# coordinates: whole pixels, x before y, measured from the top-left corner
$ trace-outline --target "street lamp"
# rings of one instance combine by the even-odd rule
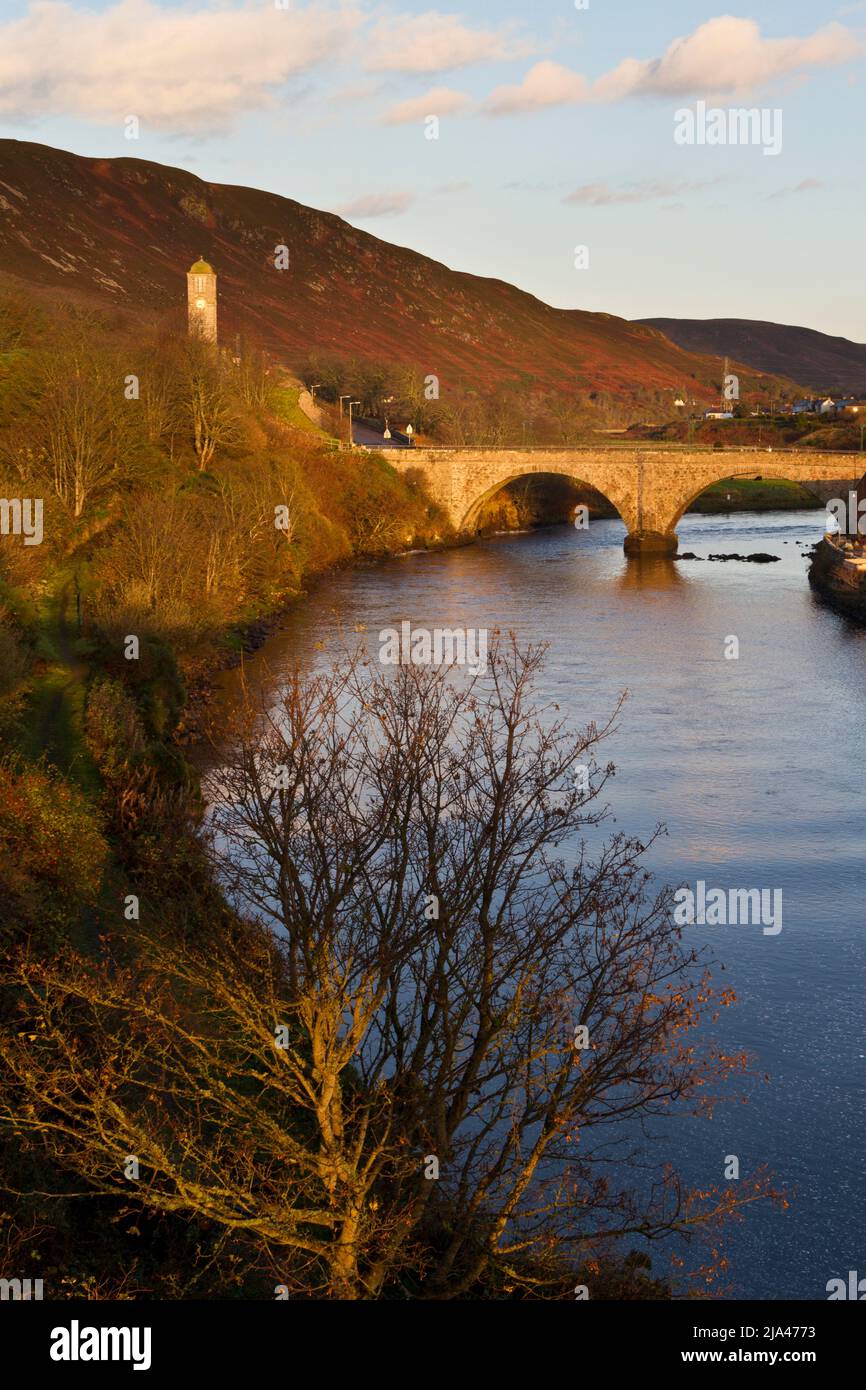
[[[349,441],[350,447],[353,446],[352,427],[352,421],[353,417],[352,414],[354,406],[360,406],[361,404],[360,400],[349,400]]]
[[[321,387],[321,383],[314,383],[309,388],[312,400],[315,401],[315,391]]]
[[[343,409],[343,401],[350,399],[351,393],[339,396],[339,408],[340,416],[342,417],[344,412]]]

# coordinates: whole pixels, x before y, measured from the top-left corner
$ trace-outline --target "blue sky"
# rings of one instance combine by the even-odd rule
[[[569,0],[532,6],[476,0],[434,6],[410,1],[284,4],[281,0],[6,0],[0,14],[0,135],[36,140],[89,155],[131,155],[189,168],[208,180],[261,187],[343,215],[361,228],[462,269],[508,279],[553,304],[633,316],[763,317],[866,340],[861,157],[866,111],[866,2],[819,8],[800,0],[766,0],[737,7],[683,0],[593,0],[581,11]],[[702,100],[722,109],[747,106],[782,112],[782,152],[768,157],[757,144],[681,145],[674,141],[675,112]],[[138,140],[124,138],[124,117],[135,114],[141,123]],[[426,114],[439,115],[438,140],[425,139]],[[574,268],[577,245],[589,247],[589,268]]]

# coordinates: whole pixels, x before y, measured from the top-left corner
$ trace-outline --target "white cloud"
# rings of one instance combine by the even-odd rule
[[[603,182],[583,185],[565,197],[562,201],[567,204],[581,204],[599,206],[615,204],[633,204],[679,197],[686,193],[699,192],[718,183],[718,179],[710,180],[646,181],[613,188]]]
[[[496,88],[488,98],[485,108],[492,115],[512,114],[566,104],[617,101],[635,95],[687,96],[708,93],[733,95],[753,91],[781,78],[850,61],[866,53],[866,43],[840,23],[832,22],[809,36],[778,39],[764,38],[755,20],[722,15],[699,26],[690,36],[674,40],[661,58],[648,60],[626,59],[592,83],[582,75],[551,61],[534,64],[519,85]]]
[[[411,121],[422,121],[427,120],[428,115],[456,115],[470,106],[470,101],[464,92],[456,92],[451,88],[432,88],[422,96],[414,96],[391,107],[380,119],[386,125],[407,125]]]
[[[581,103],[590,99],[590,85],[584,77],[553,61],[544,61],[532,66],[519,86],[503,86],[495,89],[488,99],[487,108],[494,115],[512,114],[540,109],[556,105]]]
[[[392,20],[380,22],[373,31],[370,54],[366,64],[369,70],[414,73],[430,73],[466,67],[473,64],[511,59],[528,56],[533,50],[529,43],[516,39],[513,25],[508,24],[497,30],[470,29],[456,15],[428,12],[417,16],[401,16]]]
[[[784,187],[771,194],[768,195],[768,200],[776,199],[800,193],[816,191],[825,187],[824,182],[813,177],[809,177],[800,181],[798,184]]]
[[[415,121],[422,121],[429,115],[442,116],[455,114],[465,110],[470,103],[469,97],[458,91],[445,87],[436,87],[419,97],[408,99],[390,108],[382,115],[381,120],[384,124],[403,124]]]
[[[362,195],[350,202],[335,209],[340,216],[356,220],[398,215],[404,213],[415,200],[414,193],[404,190],[395,192]]]
[[[243,111],[272,105],[276,89],[331,58],[362,21],[359,12],[351,8],[299,7],[283,11],[271,5],[224,4],[217,0],[199,0],[193,8],[167,9],[149,0],[120,0],[104,11],[80,10],[64,0],[34,0],[25,17],[0,24],[0,115],[24,121],[40,115],[72,115],[100,123],[120,123],[126,115],[137,114],[144,127],[180,132],[222,130]]]
[[[627,86],[634,82],[640,89],[671,95],[687,95],[705,90],[734,93],[753,90],[781,77],[811,68],[840,64],[864,53],[864,44],[842,25],[833,22],[805,38],[763,39],[757,22],[748,19],[724,16],[707,21],[687,38],[674,40],[661,60],[637,66],[645,71],[622,73]]]
[[[268,0],[188,0],[167,6],[155,0],[109,0],[106,10],[81,9],[86,0],[32,0],[26,15],[0,22],[0,117],[25,123],[41,116],[73,116],[98,123],[119,125],[127,115],[137,115],[146,129],[198,134],[224,131],[245,111],[284,106],[287,89],[318,66],[332,70],[342,57],[358,66],[361,51],[371,71],[423,74],[522,57],[532,51],[511,22],[489,28],[471,28],[456,15],[429,11],[416,15],[398,13],[388,20],[368,13],[372,0],[300,0],[290,9],[279,10]],[[482,109],[497,116],[560,105],[616,101],[637,94],[685,95],[747,91],[783,77],[800,79],[812,69],[843,63],[866,52],[864,41],[836,21],[803,38],[765,39],[753,20],[721,15],[699,26],[690,36],[674,40],[660,59],[628,58],[594,81],[562,64],[548,60],[535,63],[518,85],[497,87]],[[396,125],[430,114],[450,115],[471,108],[467,95],[439,86],[426,95],[397,103],[381,119]],[[369,101],[373,91],[356,83],[335,93],[334,101]]]

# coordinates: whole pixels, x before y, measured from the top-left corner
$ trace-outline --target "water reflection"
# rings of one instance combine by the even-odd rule
[[[669,556],[657,555],[627,557],[617,582],[619,588],[625,591],[636,590],[660,592],[676,588],[688,582],[680,563]]]

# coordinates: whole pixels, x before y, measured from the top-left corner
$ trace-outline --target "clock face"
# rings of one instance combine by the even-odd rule
[[[206,301],[203,297],[198,297],[195,302],[197,309],[204,309],[206,306]]]

